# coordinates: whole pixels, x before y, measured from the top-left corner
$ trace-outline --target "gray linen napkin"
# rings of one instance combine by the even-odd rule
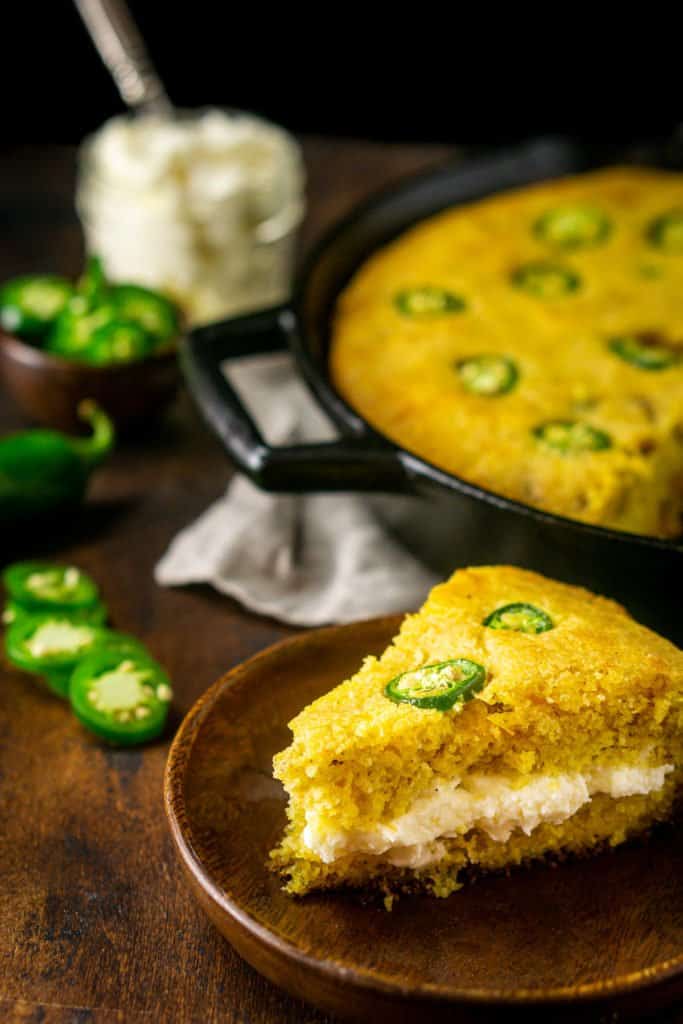
[[[155,569],[155,581],[165,586],[204,582],[240,601],[248,609],[298,626],[346,622],[418,607],[437,578],[385,532],[362,497],[354,494],[274,495],[260,491],[245,478],[237,474],[222,497],[176,536]],[[276,444],[332,439],[336,435],[296,375],[289,355],[279,354],[244,358],[230,363],[229,375],[257,419],[267,441]]]

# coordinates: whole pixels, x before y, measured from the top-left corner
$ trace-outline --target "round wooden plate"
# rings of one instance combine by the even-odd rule
[[[165,803],[172,834],[194,893],[213,922],[249,964],[289,992],[337,1014],[362,1020],[401,1022],[509,1018],[515,1011],[549,1020],[600,1015],[615,1009],[634,1016],[683,996],[683,829],[668,828],[644,842],[555,868],[542,864],[504,876],[484,877],[445,900],[423,897],[402,897],[389,914],[379,905],[336,893],[291,899],[265,865],[285,823],[285,792],[271,777],[271,756],[289,743],[288,721],[307,704],[356,670],[367,653],[380,653],[397,630],[400,618],[393,617],[301,634],[259,654],[223,677],[197,702],[184,721],[171,748],[165,782]]]

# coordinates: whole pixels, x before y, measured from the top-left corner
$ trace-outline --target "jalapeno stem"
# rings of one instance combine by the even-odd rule
[[[87,467],[93,467],[100,463],[114,447],[115,435],[112,422],[105,412],[91,399],[85,399],[78,405],[78,414],[80,418],[92,426],[93,432],[89,438],[69,438],[69,445]]]

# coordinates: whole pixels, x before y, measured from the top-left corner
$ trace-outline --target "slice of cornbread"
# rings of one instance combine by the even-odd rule
[[[462,869],[495,870],[549,854],[584,852],[606,843],[613,846],[670,815],[683,778],[683,651],[634,621],[620,605],[586,591],[512,567],[481,567],[458,571],[449,581],[434,588],[422,610],[405,618],[398,635],[380,658],[368,657],[357,674],[303,710],[291,723],[294,742],[274,759],[275,774],[289,792],[289,825],[281,844],[270,857],[290,893],[342,886],[376,886],[388,892],[421,889],[445,896],[457,888]]]

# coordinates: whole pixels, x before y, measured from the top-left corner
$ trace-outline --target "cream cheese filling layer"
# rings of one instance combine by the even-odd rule
[[[646,795],[660,789],[675,766],[665,764],[653,767],[627,765],[598,768],[586,772],[555,775],[533,773],[521,786],[515,776],[471,774],[437,783],[430,791],[417,798],[407,812],[392,821],[367,830],[330,831],[314,807],[307,811],[303,839],[307,847],[325,863],[331,863],[343,856],[355,854],[383,855],[389,863],[404,867],[423,867],[440,859],[444,851],[441,840],[461,835],[475,828],[485,832],[496,842],[506,842],[517,828],[529,836],[542,823],[560,824],[574,815],[597,794],[605,794],[617,799],[639,794]]]

